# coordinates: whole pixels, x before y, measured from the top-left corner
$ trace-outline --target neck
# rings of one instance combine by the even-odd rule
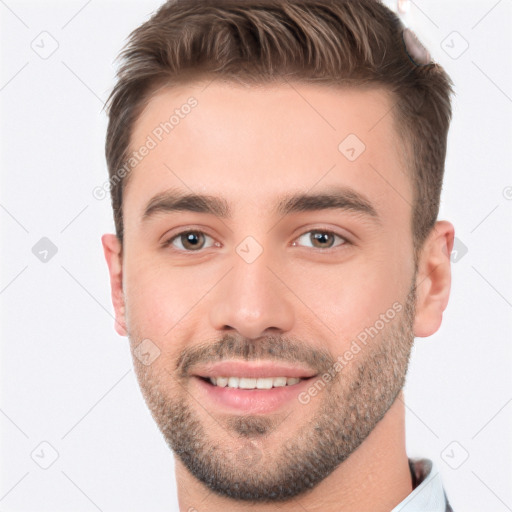
[[[280,512],[303,510],[310,512],[359,512],[363,511],[388,512],[406,498],[412,491],[412,483],[405,446],[405,414],[402,390],[387,413],[363,442],[337,469],[310,491],[287,502],[277,503]],[[211,512],[237,512],[254,510],[254,503],[240,502],[213,494],[210,490],[192,476],[177,457],[175,457],[179,507],[180,512],[200,512],[204,510]],[[276,504],[258,504],[258,512],[276,511]]]

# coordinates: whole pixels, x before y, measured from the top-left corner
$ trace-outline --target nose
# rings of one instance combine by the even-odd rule
[[[255,261],[248,263],[235,252],[233,258],[229,261],[232,265],[231,269],[213,290],[213,306],[210,310],[210,322],[215,329],[220,331],[235,330],[244,337],[254,339],[264,335],[265,331],[277,332],[287,332],[292,329],[294,322],[293,294],[290,290],[286,273],[282,271],[280,265],[267,256],[266,250]]]

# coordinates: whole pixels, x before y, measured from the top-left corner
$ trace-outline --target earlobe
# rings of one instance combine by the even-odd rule
[[[110,278],[111,292],[111,296],[115,312],[115,328],[117,333],[122,336],[127,336],[127,332],[125,316],[125,304],[122,281],[122,244],[116,235],[112,234],[104,234],[101,239],[105,257],[108,267]]]
[[[454,235],[454,228],[452,224],[446,221],[437,221],[425,243],[418,262],[418,271],[416,281],[416,312],[414,326],[414,336],[419,337],[427,337],[435,333],[441,325],[443,313],[447,306],[451,287],[451,268],[450,255],[453,247]]]

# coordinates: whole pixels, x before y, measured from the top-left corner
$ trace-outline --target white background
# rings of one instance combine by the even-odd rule
[[[114,81],[114,60],[130,31],[148,18],[161,1],[99,1],[21,2],[0,0],[1,38],[0,112],[1,126],[1,167],[0,216],[2,239],[0,298],[2,307],[1,390],[0,415],[1,449],[0,511],[177,511],[173,459],[142,398],[132,368],[127,339],[115,334],[107,271],[99,236],[114,229],[109,199],[95,200],[91,191],[108,178],[104,155],[106,116],[101,110]],[[462,1],[416,0],[411,6],[407,22],[455,82],[454,117],[450,131],[440,218],[455,224],[459,256],[453,262],[452,294],[440,330],[430,338],[417,338],[405,389],[408,455],[431,458],[436,464],[454,512],[504,512],[512,510],[512,274],[511,270],[512,220],[512,2],[508,0]],[[31,251],[42,237],[48,237],[59,251],[44,264]],[[59,43],[55,52],[44,60],[32,47]],[[59,456],[47,470],[37,465],[51,462],[52,449],[39,443],[48,442]]]

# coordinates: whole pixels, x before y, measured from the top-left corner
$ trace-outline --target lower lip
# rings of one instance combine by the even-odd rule
[[[298,395],[307,388],[312,378],[304,379],[298,383],[290,386],[277,387],[265,390],[255,389],[251,390],[216,386],[198,377],[192,377],[200,388],[200,392],[206,395],[207,400],[214,403],[219,407],[224,410],[231,413],[236,412],[246,414],[266,414],[277,410],[288,404],[292,403],[295,399],[298,403]]]

